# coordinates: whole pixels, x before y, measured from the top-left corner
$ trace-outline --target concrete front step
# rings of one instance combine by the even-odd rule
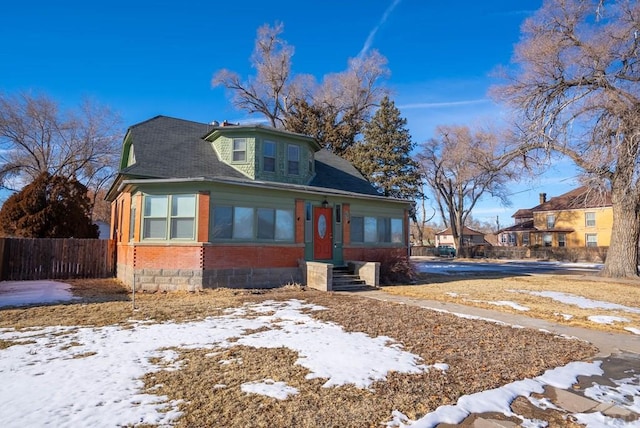
[[[332,287],[333,291],[352,291],[365,289],[369,289],[366,285],[365,281],[361,280],[359,276],[354,274],[346,267],[341,266],[337,267],[334,267],[333,270]]]
[[[363,282],[362,284],[347,284],[337,285],[333,284],[332,291],[340,292],[347,291],[369,291],[377,289],[376,287],[371,286],[367,285]]]

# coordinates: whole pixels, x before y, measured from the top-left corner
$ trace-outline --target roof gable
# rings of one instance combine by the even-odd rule
[[[469,236],[473,235],[484,236],[485,234],[481,232],[477,231],[466,226],[464,226],[463,229],[463,235]],[[438,235],[450,235],[452,234],[451,229],[451,227],[449,227],[444,230],[437,233],[435,234]]]

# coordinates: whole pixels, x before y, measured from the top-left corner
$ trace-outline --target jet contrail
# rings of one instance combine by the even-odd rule
[[[395,8],[402,0],[394,0],[390,6],[386,9],[381,19],[377,25],[371,30],[365,42],[363,47],[359,53],[357,57],[362,57],[370,48],[373,42],[375,36],[380,27],[385,23],[389,16]]]

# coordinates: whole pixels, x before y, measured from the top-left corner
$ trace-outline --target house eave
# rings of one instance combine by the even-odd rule
[[[226,178],[189,177],[191,178],[173,178],[151,179],[132,179],[122,180],[118,187],[117,192],[130,191],[142,185],[149,184],[190,183],[207,183],[228,184],[252,188],[282,190],[287,191],[295,191],[310,194],[324,196],[340,196],[366,200],[374,200],[411,205],[412,201],[404,199],[374,195],[370,195],[327,188],[302,185],[275,183],[260,181],[249,181],[238,179]]]

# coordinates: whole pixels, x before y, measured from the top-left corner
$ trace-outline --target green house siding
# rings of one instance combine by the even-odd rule
[[[350,239],[350,246],[355,247],[369,247],[373,248],[382,247],[406,247],[407,233],[405,221],[405,211],[404,207],[400,207],[396,204],[382,203],[375,203],[368,201],[359,201],[351,205],[350,214],[350,228],[351,232]],[[356,230],[361,227],[360,231]]]
[[[165,290],[186,287],[190,290],[208,286],[271,286],[301,280],[300,261],[319,259],[337,264],[350,260],[367,260],[379,248],[386,252],[394,252],[407,245],[405,212],[410,207],[408,202],[380,196],[367,180],[347,161],[322,148],[314,138],[261,125],[208,124],[160,116],[129,127],[124,139],[119,174],[106,197],[113,203],[112,216],[118,251],[118,277],[126,278],[129,285]],[[383,237],[378,241],[352,241],[354,215],[362,225],[367,220],[369,236]],[[274,143],[265,164],[264,148],[267,142]],[[388,232],[394,228],[393,239],[387,239]],[[374,224],[382,233],[371,233]],[[216,209],[220,214],[220,222],[216,224]],[[331,224],[333,234],[324,233]],[[215,233],[217,224],[224,233]]]
[[[306,137],[264,131],[260,129],[249,129],[229,127],[229,129],[223,129],[212,135],[212,146],[221,161],[229,165],[248,177],[255,180],[304,185],[309,183],[315,173],[313,169],[314,151],[318,149],[315,142]],[[265,171],[264,154],[265,141],[275,143],[275,166],[274,171]],[[233,160],[233,145],[234,139],[246,139],[246,158],[242,161]],[[292,173],[289,169],[289,146],[297,146],[299,155],[297,173]]]
[[[256,179],[263,181],[271,181],[283,183],[298,184],[307,184],[313,176],[313,150],[304,142],[279,138],[267,137],[260,139],[257,145],[256,156]],[[275,171],[265,171],[264,162],[264,142],[273,142],[276,146]],[[288,147],[291,145],[299,147],[299,174],[290,174],[288,170]]]
[[[256,139],[248,135],[238,135],[231,137],[221,136],[214,141],[212,145],[219,158],[224,162],[236,169],[248,177],[254,179],[256,178]],[[245,160],[239,161],[233,161],[233,147],[234,139],[243,139],[246,143],[246,156]]]

